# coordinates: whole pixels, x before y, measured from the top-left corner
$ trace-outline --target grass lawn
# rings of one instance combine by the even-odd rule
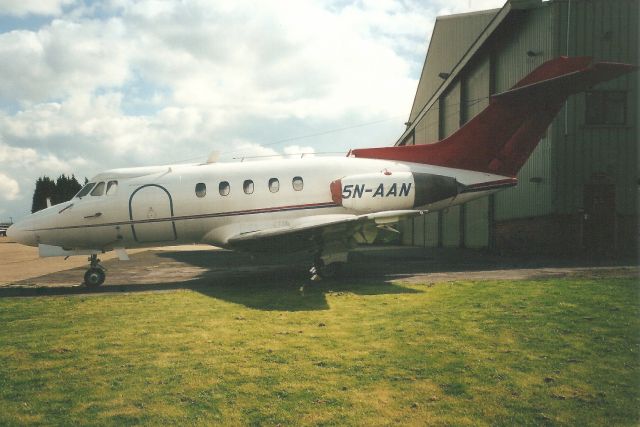
[[[640,286],[637,280],[608,278],[523,281],[450,282],[409,285],[374,282],[310,284],[301,294],[298,284],[230,286],[212,284],[211,293],[181,290],[171,292],[0,299],[0,425],[31,424],[174,424],[289,425],[293,424],[424,425],[637,425],[640,421]]]

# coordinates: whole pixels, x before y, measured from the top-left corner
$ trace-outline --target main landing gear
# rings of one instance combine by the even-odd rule
[[[340,277],[343,273],[346,262],[325,262],[321,257],[317,257],[312,267],[309,272],[311,273],[311,280],[316,281],[323,279],[335,279]]]
[[[90,266],[86,272],[84,276],[84,282],[86,286],[90,288],[94,288],[99,286],[104,283],[106,276],[106,271],[104,267],[99,264],[100,260],[98,259],[96,254],[92,254],[88,259],[90,262]]]

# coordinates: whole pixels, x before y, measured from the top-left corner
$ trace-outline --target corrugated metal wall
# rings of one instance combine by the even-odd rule
[[[464,225],[465,247],[470,248],[483,248],[489,246],[489,198],[485,197],[465,204],[465,221]]]
[[[576,214],[582,208],[584,185],[594,172],[606,172],[616,181],[616,207],[619,214],[633,215],[638,213],[638,179],[640,175],[638,157],[638,72],[598,87],[627,91],[628,123],[622,127],[590,127],[585,125],[585,94],[573,96],[567,104],[566,123],[564,108],[518,175],[519,183],[517,187],[496,194],[492,202],[485,198],[466,204],[464,208],[453,208],[439,214],[429,214],[403,224],[403,243],[424,246],[464,246],[474,248],[490,246],[490,218],[500,221],[554,214]],[[448,89],[416,128],[415,139],[417,144],[433,142],[452,133],[462,124],[487,107],[489,94],[506,90],[544,61],[567,54],[567,17],[569,0],[556,0],[543,3],[541,7],[512,13],[463,71],[454,85]],[[638,38],[639,0],[571,0],[571,14],[569,32],[569,56],[590,55],[598,59],[626,62],[638,64]],[[460,37],[459,42],[467,43],[472,32],[477,36],[487,21],[487,15],[470,15],[462,19],[439,20],[434,35],[427,60],[434,64],[454,64],[464,52],[455,51],[447,37]],[[469,30],[462,35],[457,32],[461,24]],[[417,114],[419,105],[414,103],[412,114]],[[431,76],[431,85],[438,81]],[[479,25],[469,25],[475,19]]]
[[[488,106],[491,89],[491,68],[490,57],[489,53],[484,53],[481,57],[469,65],[468,69],[462,75],[461,124],[466,123]],[[483,198],[466,204],[464,208],[463,230],[464,240],[462,244],[469,248],[480,248],[489,246],[489,207],[488,198]]]
[[[490,72],[490,56],[485,54],[475,62],[470,65],[468,70],[465,70],[462,83],[463,88],[462,103],[462,113],[463,123],[468,121],[489,105],[489,97],[491,89]]]
[[[442,227],[442,245],[445,247],[456,247],[460,246],[460,213],[461,209],[460,206],[455,206],[445,210],[441,217],[443,222]]]
[[[627,92],[627,126],[586,126],[585,121],[585,94],[574,95],[567,104],[568,120],[565,133],[564,110],[558,117],[553,132],[554,143],[553,152],[557,177],[557,213],[574,213],[583,208],[584,185],[594,173],[604,173],[612,177],[616,184],[616,209],[619,215],[638,215],[638,146],[639,142],[638,127],[639,78],[637,72],[598,86],[599,90],[623,90]],[[567,54],[567,24],[569,21],[568,52],[571,56],[588,55],[603,60],[640,64],[638,50],[640,9],[638,0],[572,0],[571,5],[571,15],[568,17],[568,1],[555,1],[554,5],[559,35],[556,46],[557,53],[563,55]]]
[[[410,118],[412,122],[442,83],[443,79],[437,75],[441,72],[449,72],[472,43],[495,15],[496,10],[437,18],[422,74],[412,109]],[[458,129],[461,121],[461,113],[467,119],[478,113],[488,104],[489,86],[489,64],[488,58],[476,65],[469,79],[471,85],[465,84],[464,90],[459,82],[443,96],[441,102],[436,102],[414,129],[414,144],[425,144],[435,142]],[[403,244],[430,247],[436,247],[441,240],[444,245],[457,246],[460,240],[459,215],[458,208],[454,208],[449,214],[433,213],[402,222],[400,226]],[[475,240],[471,243],[477,245],[478,236],[488,234],[488,224],[485,217],[484,229],[470,234]],[[439,236],[439,217],[443,220],[442,231],[447,230],[445,235]],[[467,99],[476,99],[461,111],[461,101],[464,106]],[[475,225],[479,225],[479,220],[475,218]]]
[[[497,93],[507,90],[542,63],[557,56],[555,52],[555,20],[553,14],[553,6],[548,3],[540,8],[526,11],[514,17],[501,32],[506,36],[497,38],[493,50],[494,88]],[[519,182],[518,186],[495,194],[495,220],[499,220],[545,215],[554,212],[554,198],[555,178],[552,173],[552,140],[547,137],[542,140],[518,175]]]
[[[459,81],[452,85],[440,99],[440,130],[439,134],[440,138],[445,138],[449,136],[460,127],[460,106],[461,86]]]
[[[437,104],[428,111],[420,122],[416,124],[414,131],[415,140],[414,140],[416,145],[421,144],[425,144],[437,141],[439,140],[439,111]]]

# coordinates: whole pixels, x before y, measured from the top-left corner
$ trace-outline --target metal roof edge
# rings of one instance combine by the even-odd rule
[[[429,110],[442,94],[458,76],[460,72],[480,48],[489,37],[500,25],[512,10],[516,10],[521,7],[514,8],[511,0],[508,0],[505,4],[497,13],[462,57],[460,61],[454,66],[448,78],[443,82],[413,121],[396,141],[394,146],[399,145],[415,128],[417,123],[419,123]],[[538,2],[541,0],[533,0]]]
[[[472,16],[483,15],[491,13],[497,14],[502,8],[495,8],[493,9],[488,9],[477,11],[461,13],[446,15],[437,16],[436,21],[440,20],[444,20],[453,19]]]
[[[438,23],[438,19],[435,20],[433,28],[427,49],[427,50],[421,71],[420,76],[421,80],[427,64],[427,59],[429,55],[429,52],[431,48],[433,40],[433,37],[436,31],[436,27]],[[408,115],[407,122],[411,122],[411,117],[413,110],[413,106],[415,105],[418,94],[418,91],[416,87],[416,93],[414,94],[414,98]]]

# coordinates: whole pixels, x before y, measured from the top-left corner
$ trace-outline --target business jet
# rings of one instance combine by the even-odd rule
[[[90,264],[84,276],[84,283],[91,288],[101,285],[107,277],[97,255],[113,249],[122,260],[128,259],[126,249],[181,244],[202,243],[253,253],[303,253],[313,260],[312,274],[317,277],[332,277],[347,260],[348,252],[358,244],[371,243],[381,229],[393,227],[399,220],[465,203],[517,184],[516,175],[569,95],[586,90],[597,84],[620,76],[637,68],[627,64],[595,62],[589,57],[560,57],[542,64],[508,91],[491,96],[488,107],[450,136],[434,144],[353,149],[344,157],[315,157],[231,163],[211,163],[113,169],[98,174],[70,200],[35,213],[9,227],[7,235],[19,243],[38,247],[41,256],[89,255]]]

